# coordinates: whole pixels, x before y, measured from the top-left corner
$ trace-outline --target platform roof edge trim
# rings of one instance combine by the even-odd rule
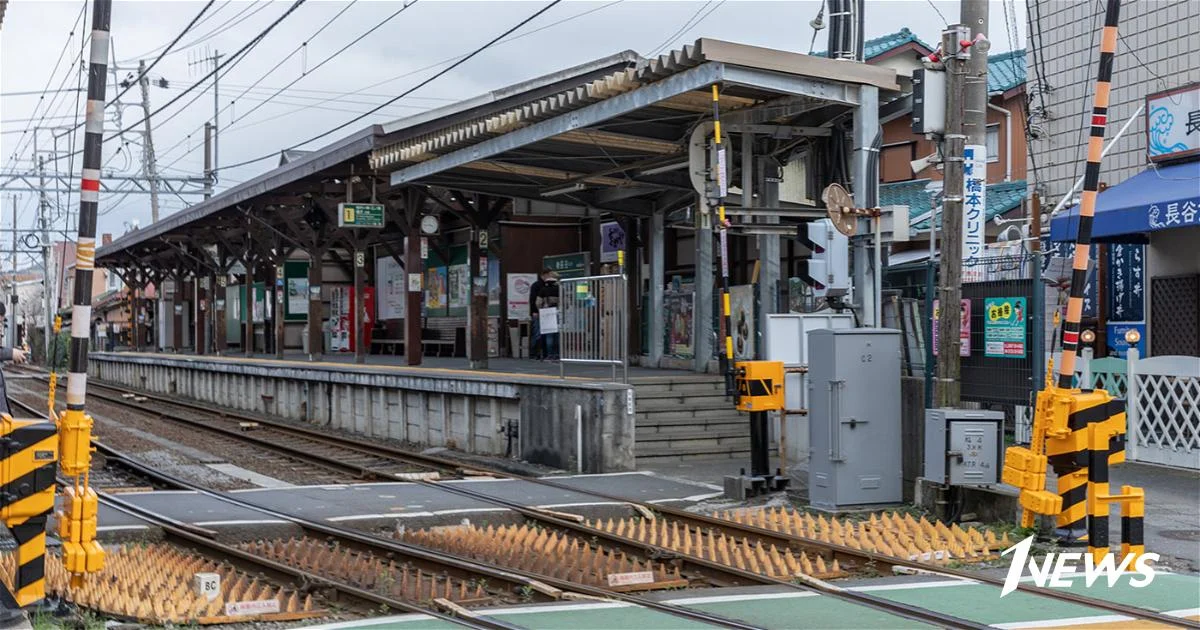
[[[366,154],[375,146],[375,140],[382,132],[380,125],[372,125],[288,163],[273,169],[148,226],[125,234],[108,244],[97,249],[96,256],[97,260],[149,239],[169,233],[199,219],[204,218],[270,191],[279,186],[294,182],[308,175],[324,170],[356,156]]]
[[[560,70],[491,91],[460,101],[401,118],[382,125],[384,135],[388,136],[417,127],[426,123],[448,118],[528,92],[574,78],[621,65],[633,66],[645,61],[636,52],[628,50],[564,69]]]

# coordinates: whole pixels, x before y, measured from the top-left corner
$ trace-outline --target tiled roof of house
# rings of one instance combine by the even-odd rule
[[[867,40],[864,44],[864,54],[867,60],[874,58],[905,44],[912,42],[932,51],[933,47],[926,43],[905,27],[898,32]],[[827,56],[827,51],[814,53],[815,56]]]
[[[934,199],[933,193],[925,189],[930,182],[928,178],[880,185],[880,205],[908,205],[910,220],[921,218],[920,221],[912,225],[911,229],[919,231],[929,229],[928,215],[933,207]],[[987,194],[986,221],[1019,207],[1026,195],[1027,184],[1023,179],[1018,181],[994,183],[987,186]]]
[[[992,94],[1000,92],[1005,92],[1026,82],[1025,49],[1021,49],[990,56],[988,67],[988,92]]]

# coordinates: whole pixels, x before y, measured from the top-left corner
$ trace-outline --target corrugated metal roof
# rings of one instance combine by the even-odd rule
[[[717,62],[798,74],[843,83],[872,84],[884,89],[897,90],[894,71],[857,64],[851,68],[841,64],[830,65],[828,60],[817,61],[806,55],[709,39],[701,39],[692,44],[640,63],[634,68],[622,70],[573,88],[485,117],[467,121],[414,138],[402,140],[372,152],[369,164],[376,169],[392,167],[402,163],[421,162],[445,153],[528,125],[638,88],[708,62]]]

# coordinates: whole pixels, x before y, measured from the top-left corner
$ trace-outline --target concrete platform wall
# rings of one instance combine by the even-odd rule
[[[582,439],[583,472],[594,473],[634,470],[634,415],[627,404],[632,389],[625,385],[560,380],[493,373],[470,374],[457,371],[255,360],[215,359],[130,353],[91,353],[89,375],[102,381],[231,408],[351,431],[369,437],[384,437],[426,446],[445,446],[480,455],[504,456],[510,447],[505,427],[516,426],[517,434],[511,445],[513,457],[572,471],[577,470],[579,435]],[[580,424],[576,420],[576,405],[580,410]]]

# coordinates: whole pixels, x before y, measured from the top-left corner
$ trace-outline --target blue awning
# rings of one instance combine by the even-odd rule
[[[1123,241],[1127,237],[1153,231],[1200,225],[1200,160],[1180,164],[1150,168],[1098,195],[1093,227],[1093,239],[1100,241]],[[1075,240],[1079,209],[1077,205],[1051,219],[1050,241],[1070,241]]]

